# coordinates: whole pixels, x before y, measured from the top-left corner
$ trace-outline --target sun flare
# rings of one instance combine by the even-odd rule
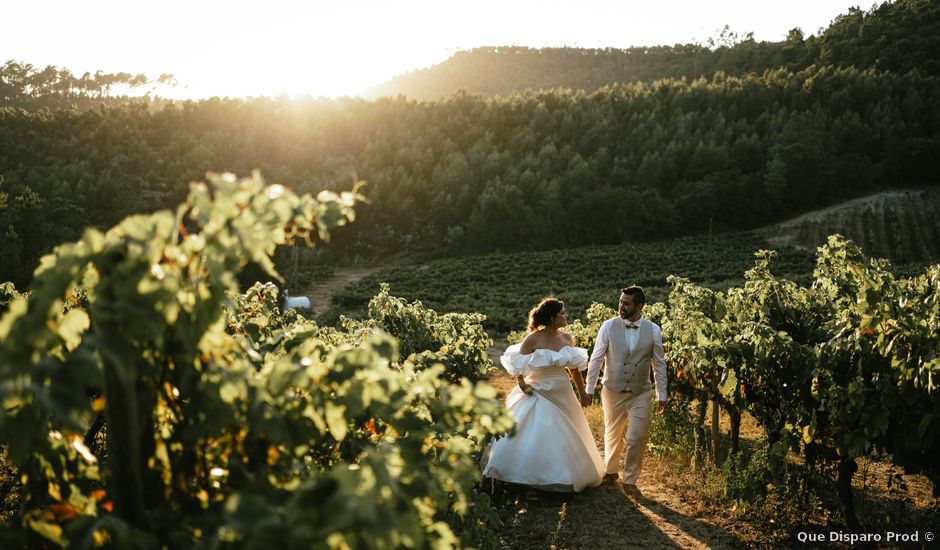
[[[86,71],[145,73],[153,77],[163,73],[173,74],[179,84],[173,89],[159,88],[155,93],[174,98],[198,99],[215,95],[237,97],[282,94],[324,96],[355,95],[394,76],[441,62],[458,51],[484,46],[515,45],[533,47],[570,46],[596,48],[704,42],[726,25],[741,33],[754,32],[756,40],[782,40],[790,28],[800,27],[810,35],[852,4],[845,0],[801,0],[774,6],[742,1],[708,2],[663,2],[656,5],[607,1],[580,2],[575,11],[569,3],[524,1],[510,3],[487,0],[465,7],[424,1],[389,2],[367,1],[348,5],[277,0],[266,3],[172,0],[144,9],[131,9],[123,2],[104,0],[93,11],[75,3],[43,0],[7,5],[8,20],[43,21],[39,30],[35,24],[8,26],[0,36],[0,48],[9,57],[38,66],[57,65],[80,75]],[[81,28],[82,40],[63,42]]]

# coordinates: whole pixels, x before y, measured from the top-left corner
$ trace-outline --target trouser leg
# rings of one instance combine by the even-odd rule
[[[628,416],[628,411],[626,404],[625,394],[613,392],[604,387],[601,393],[605,424],[605,451],[604,455],[605,465],[605,473],[612,474],[619,472],[618,461],[623,441],[623,435]]]
[[[625,465],[622,477],[625,483],[635,485],[641,472],[643,459],[647,445],[650,429],[652,409],[652,391],[648,391],[631,399],[627,406],[629,419],[629,425],[626,436],[627,445]]]

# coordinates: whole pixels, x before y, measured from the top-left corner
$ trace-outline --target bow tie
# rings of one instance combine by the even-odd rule
[[[625,328],[628,329],[637,329],[640,327],[636,324],[634,324],[627,322],[625,324]]]

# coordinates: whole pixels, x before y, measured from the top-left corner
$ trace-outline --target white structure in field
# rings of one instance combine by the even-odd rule
[[[284,296],[283,309],[309,309],[311,305],[309,298],[305,296],[290,297],[289,293],[289,289],[285,289]]]

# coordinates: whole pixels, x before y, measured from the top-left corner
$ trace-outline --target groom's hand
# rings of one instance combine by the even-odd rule
[[[592,403],[593,399],[593,395],[585,392],[583,393],[582,393],[580,397],[581,405],[584,406],[588,406]]]
[[[658,413],[662,415],[665,411],[666,407],[666,401],[658,401]]]

